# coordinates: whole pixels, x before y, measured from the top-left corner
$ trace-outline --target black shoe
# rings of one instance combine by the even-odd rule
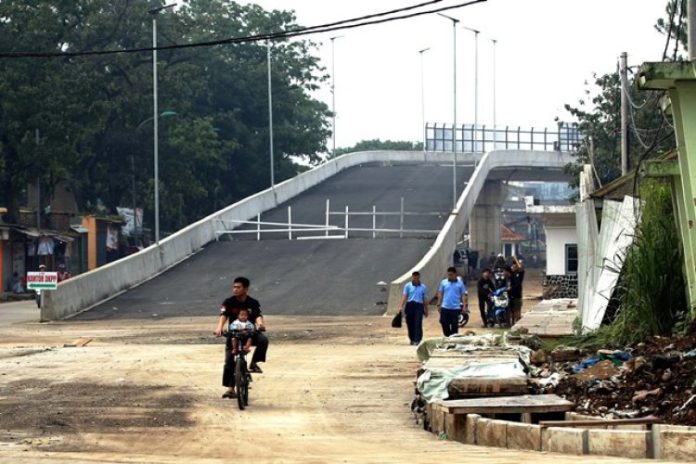
[[[222,398],[229,399],[233,399],[237,398],[237,396],[235,392],[231,390],[229,390],[224,393],[223,392]]]
[[[253,364],[249,366],[249,371],[253,373],[255,373],[262,374],[263,372],[261,368],[256,364]]]

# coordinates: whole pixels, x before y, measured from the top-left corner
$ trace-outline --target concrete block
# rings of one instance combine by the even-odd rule
[[[474,445],[477,443],[476,438],[478,421],[482,416],[475,414],[466,414],[465,430],[465,434],[464,443],[467,444]]]
[[[511,449],[541,451],[541,429],[539,425],[512,422],[508,422],[507,429],[507,447]]]
[[[601,429],[597,430],[590,429],[588,432],[588,448],[589,454],[595,455],[616,456],[629,458],[642,459],[648,458],[652,452],[649,449],[650,437],[648,431],[620,430],[605,430]]]
[[[466,414],[453,414],[447,413],[445,416],[445,432],[449,440],[457,441],[463,443],[465,442],[466,432]]]
[[[441,434],[445,432],[445,416],[447,413],[443,411],[436,407],[432,407],[432,415],[430,421],[430,426],[432,432],[439,436]]]
[[[581,429],[555,427],[542,429],[541,439],[542,451],[561,453],[563,454],[580,455],[587,454],[587,437],[588,431]]]
[[[696,427],[661,425],[653,425],[652,432],[653,458],[658,459],[696,462]]]
[[[479,418],[476,424],[476,444],[480,446],[497,447],[503,448],[507,447],[507,428],[508,422],[504,421],[484,418]]]

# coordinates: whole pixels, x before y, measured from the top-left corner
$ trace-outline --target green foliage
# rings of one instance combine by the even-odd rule
[[[637,229],[633,244],[629,250],[624,261],[620,280],[617,288],[620,305],[610,325],[599,336],[612,344],[624,345],[638,342],[654,335],[672,335],[676,326],[686,318],[687,310],[685,284],[682,271],[683,255],[674,220],[670,186],[666,183],[651,181],[641,187],[640,225]]]
[[[138,207],[145,207],[146,224],[152,217],[153,142],[152,132],[152,64],[151,53],[55,59],[0,59],[0,204],[10,209],[9,220],[15,219],[26,184],[38,178],[47,192],[63,181],[75,192],[80,209],[92,210],[100,200],[111,212],[118,205],[132,205],[131,180],[135,178]],[[158,55],[160,111],[175,111],[177,116],[160,119],[160,198],[162,230],[172,230],[269,186],[267,67],[265,43],[161,51]],[[165,3],[95,0],[88,2],[67,2],[63,0],[0,1],[0,50],[74,51],[145,47],[151,46],[151,17],[146,10]],[[310,40],[277,41],[272,44],[272,69],[276,181],[282,181],[302,169],[292,161],[296,156],[317,164],[329,133],[328,108],[310,95],[325,78]],[[218,0],[181,1],[178,9],[162,11],[158,17],[159,46],[295,28],[294,13]],[[38,145],[35,140],[35,129],[41,131]]]
[[[576,163],[566,166],[566,172],[573,176],[573,186],[577,186],[579,172],[584,164],[593,164],[599,181],[603,185],[613,180],[621,175],[621,90],[619,73],[609,73],[595,78],[596,90],[591,90],[589,86],[585,89],[586,98],[579,101],[577,106],[565,104],[565,109],[577,120],[579,129],[585,137],[585,141],[574,154],[577,159]],[[660,93],[639,91],[633,82],[629,82],[629,93],[631,101],[643,107],[631,109],[633,123],[629,123],[629,168],[635,167],[646,150],[646,146],[651,149],[648,157],[658,156],[674,148],[675,140],[673,132],[659,106]]]
[[[398,141],[387,140],[383,141],[379,139],[374,139],[370,140],[362,140],[352,147],[342,148],[337,148],[336,151],[335,156],[339,156],[344,154],[362,151],[381,150],[406,150],[404,151],[422,150],[423,146],[422,142]]]
[[[567,166],[565,171],[573,177],[572,185],[577,186],[579,173],[584,164],[593,164],[599,181],[603,186],[621,175],[621,94],[620,77],[618,71],[597,76],[595,73],[592,87],[586,82],[585,97],[574,105],[566,104],[565,108],[577,122],[585,141],[574,154],[578,161]],[[640,91],[635,84],[635,77],[629,69],[628,82],[628,93],[631,104],[629,119],[629,169],[635,168],[641,159],[656,157],[674,148],[676,142],[671,124],[662,113],[659,103],[662,92],[650,91]],[[669,59],[676,60],[681,58],[679,52],[685,48],[686,39],[685,28],[685,0],[669,0],[666,9],[666,18],[659,18],[654,28],[666,36],[666,45],[663,60]],[[590,152],[591,144],[595,150]]]

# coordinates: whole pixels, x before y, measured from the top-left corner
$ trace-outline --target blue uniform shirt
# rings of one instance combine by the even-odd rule
[[[462,296],[468,294],[466,286],[463,282],[458,279],[456,281],[452,282],[447,279],[443,279],[440,284],[439,288],[439,292],[442,292],[442,301],[441,303],[442,309],[455,310],[460,310],[462,303]]]
[[[416,286],[411,281],[404,286],[403,295],[407,296],[407,302],[414,302],[422,304],[426,297],[427,293],[427,287],[422,283]]]

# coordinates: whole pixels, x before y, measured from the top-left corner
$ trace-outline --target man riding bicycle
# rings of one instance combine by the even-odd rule
[[[251,335],[251,344],[256,347],[248,370],[253,373],[263,373],[257,363],[266,361],[266,354],[269,343],[268,339],[263,333],[265,329],[265,323],[261,310],[259,302],[247,294],[250,283],[249,279],[242,277],[236,277],[232,289],[234,295],[225,300],[220,307],[220,317],[214,333],[217,337],[222,336],[227,323],[238,319],[240,309],[246,309],[249,313],[249,320],[255,325],[256,329]],[[229,389],[223,394],[223,398],[235,398],[234,383],[234,355],[231,341],[228,337],[226,344],[225,353],[225,362],[223,372],[223,385]]]

